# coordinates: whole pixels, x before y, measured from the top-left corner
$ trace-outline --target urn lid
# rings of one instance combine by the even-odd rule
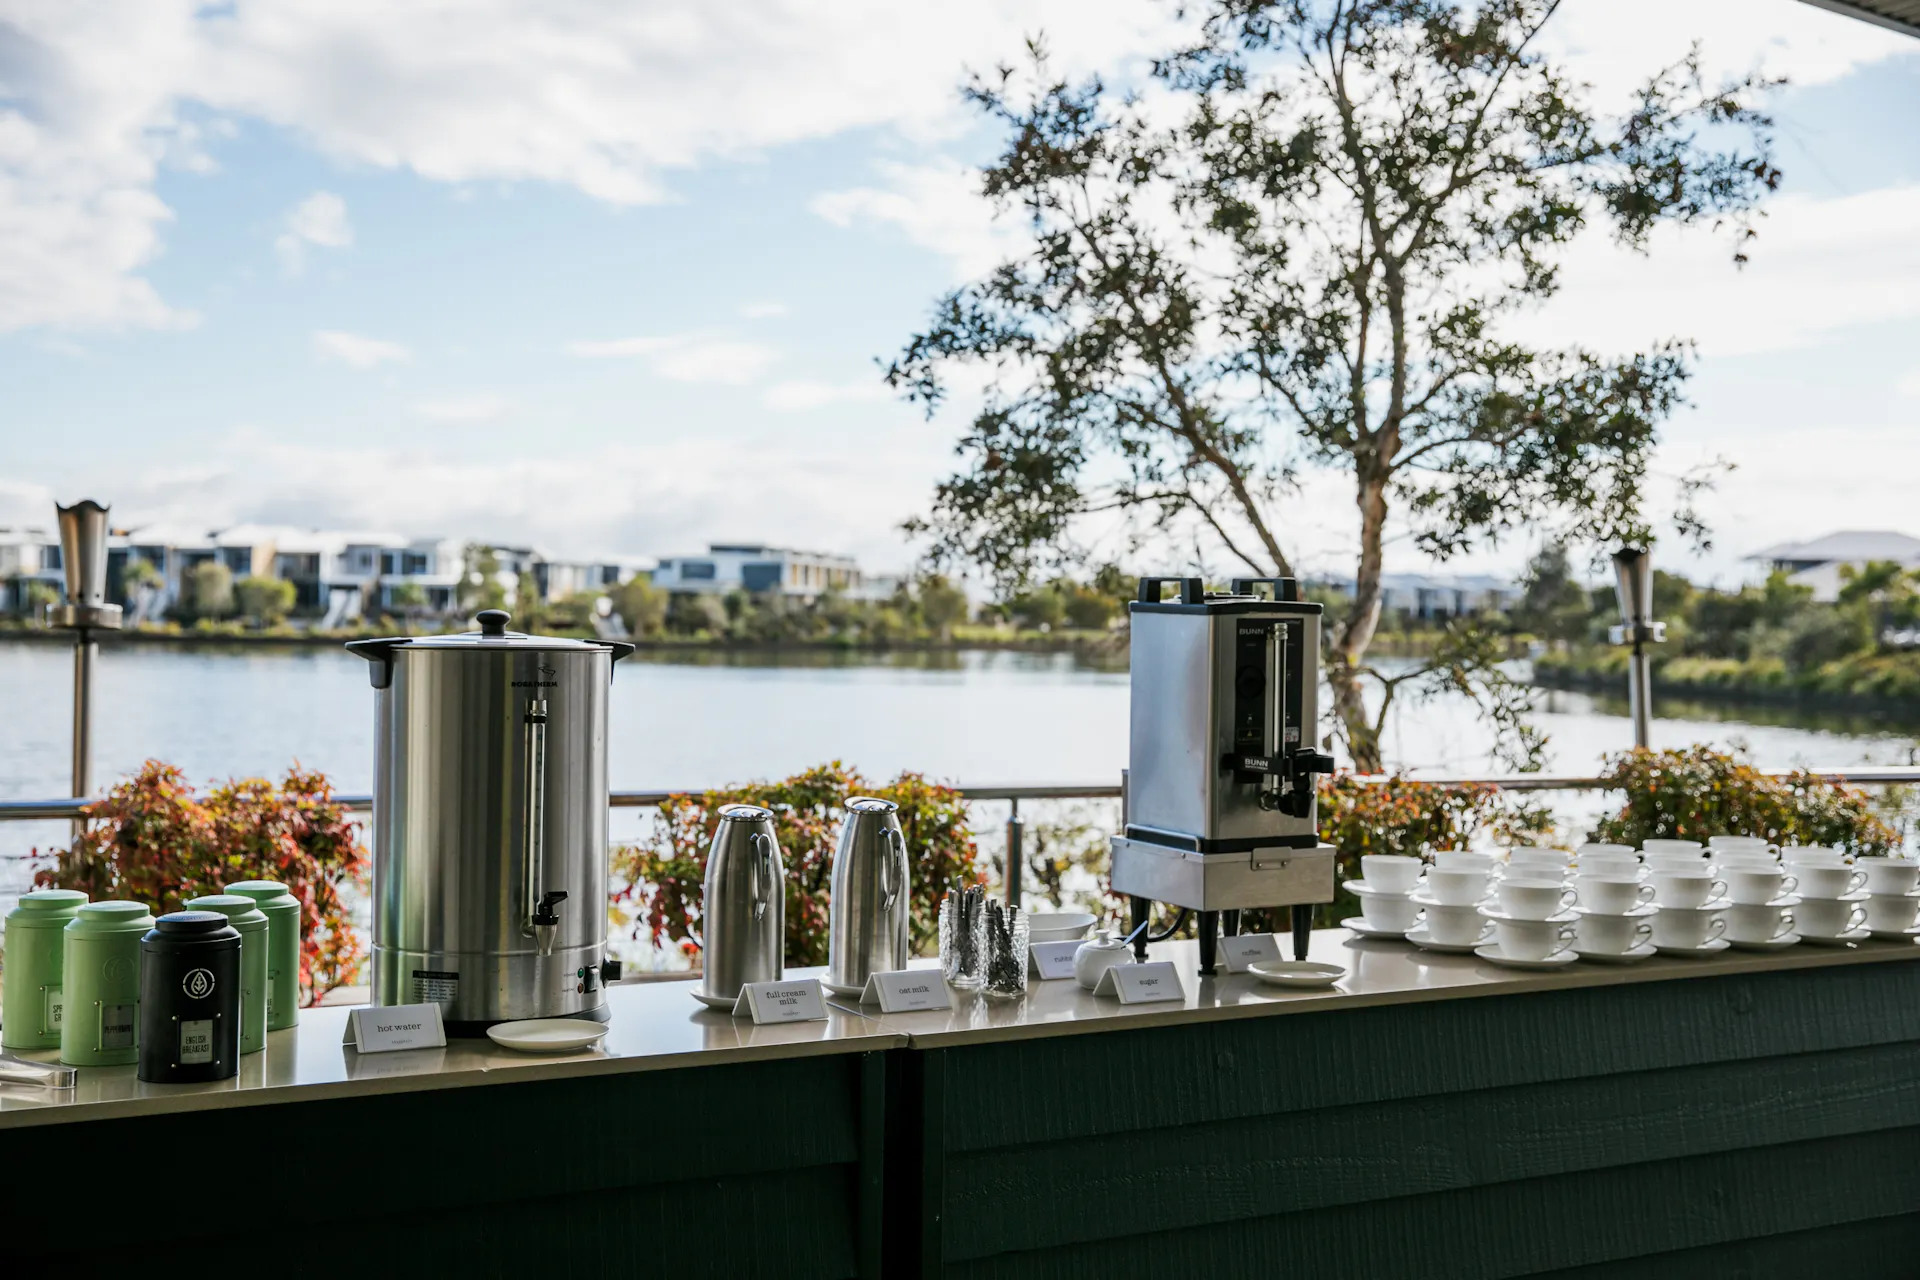
[[[634,652],[636,645],[622,641],[605,642],[564,637],[539,636],[508,630],[509,612],[490,608],[475,615],[477,630],[437,635],[376,638],[348,642],[345,647],[372,663],[371,679],[375,688],[386,688],[390,684],[394,655],[401,650],[421,649],[478,652],[520,651],[555,652],[608,652],[615,663]]]

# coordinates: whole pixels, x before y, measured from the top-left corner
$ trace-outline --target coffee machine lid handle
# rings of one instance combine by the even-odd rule
[[[1205,603],[1204,580],[1196,577],[1155,576],[1139,578],[1137,600],[1142,603],[1161,603],[1162,589],[1166,583],[1178,583],[1180,588],[1180,604],[1199,605]]]
[[[1266,583],[1270,588],[1273,601],[1296,601],[1300,599],[1297,580],[1291,577],[1252,577],[1230,579],[1229,591],[1235,595],[1255,595],[1257,586]]]

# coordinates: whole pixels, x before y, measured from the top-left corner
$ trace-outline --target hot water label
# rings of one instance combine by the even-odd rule
[[[436,1003],[424,1002],[418,1004],[394,1006],[365,1006],[352,1009],[349,1013],[342,1043],[364,1054],[418,1048],[444,1048],[446,1041],[440,1006]]]
[[[207,1064],[213,1061],[214,1022],[210,1019],[181,1021],[179,1025],[180,1044],[178,1062],[182,1065]]]
[[[412,970],[412,998],[415,1003],[428,1003],[451,1004],[457,999],[459,976],[457,971],[416,970]]]

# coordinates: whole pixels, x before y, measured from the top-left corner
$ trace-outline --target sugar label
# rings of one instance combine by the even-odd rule
[[[1095,994],[1116,996],[1122,1004],[1141,1003],[1184,999],[1184,993],[1177,970],[1172,962],[1157,961],[1142,963],[1115,965],[1108,969],[1095,988]]]

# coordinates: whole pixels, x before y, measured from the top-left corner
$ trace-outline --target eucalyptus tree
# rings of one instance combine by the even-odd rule
[[[1352,602],[1328,635],[1325,664],[1342,733],[1357,768],[1381,768],[1381,727],[1396,689],[1410,678],[1473,692],[1531,753],[1522,698],[1499,675],[1485,637],[1459,631],[1450,647],[1413,672],[1387,676],[1366,661],[1381,613],[1384,548],[1396,537],[1444,559],[1521,529],[1594,544],[1648,536],[1641,491],[1660,424],[1680,401],[1692,351],[1671,338],[1615,355],[1528,342],[1524,314],[1556,293],[1566,250],[1585,234],[1643,249],[1660,223],[1721,227],[1742,262],[1759,203],[1779,182],[1763,100],[1771,84],[1752,77],[1710,86],[1696,52],[1642,84],[1622,113],[1609,114],[1538,46],[1553,0],[1218,0],[1191,46],[1167,53],[1140,94],[1054,78],[1038,41],[1024,66],[973,79],[965,93],[1007,136],[981,181],[1003,217],[1025,222],[1026,246],[991,272],[940,299],[931,322],[887,367],[887,381],[934,414],[960,365],[984,368],[985,395],[957,447],[960,463],[910,529],[927,537],[935,560],[968,560],[1013,583],[1085,556],[1088,531],[1118,520],[1149,536],[1179,537],[1256,575],[1291,575],[1302,522],[1289,498],[1308,467],[1343,473],[1354,495]]]

